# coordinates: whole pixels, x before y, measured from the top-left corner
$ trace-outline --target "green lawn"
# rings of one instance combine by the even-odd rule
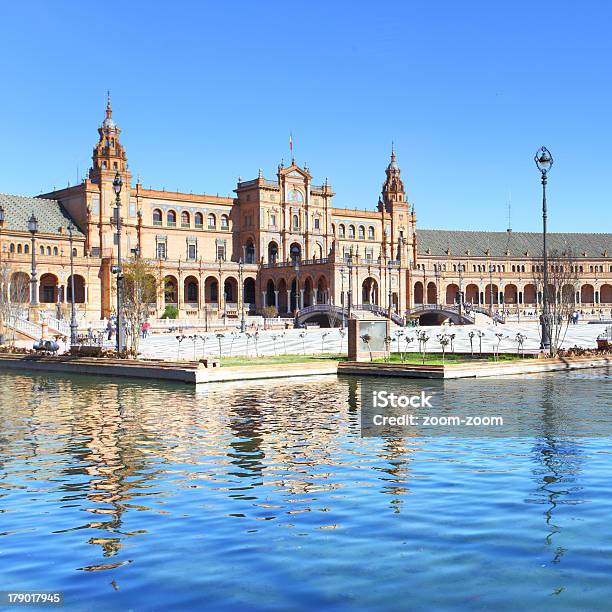
[[[492,362],[496,361],[492,355],[487,355],[481,356],[475,353],[473,358],[468,354],[446,354],[443,361],[442,353],[426,353],[424,363],[431,365],[475,363]],[[423,364],[423,358],[421,353],[416,353],[412,352],[406,354],[403,360],[401,353],[392,353],[390,361],[392,363]],[[524,358],[514,353],[499,353],[497,361],[511,361]],[[374,362],[383,362],[387,360],[382,358],[376,358]],[[532,355],[525,355],[525,359],[532,358]]]
[[[310,363],[319,361],[346,361],[346,355],[336,354],[317,354],[313,355],[291,354],[285,355],[253,357],[240,356],[234,357],[223,357],[220,361],[222,366],[243,366],[266,365],[286,364],[297,363]]]

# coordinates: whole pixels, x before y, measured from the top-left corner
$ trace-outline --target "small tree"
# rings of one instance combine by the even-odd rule
[[[360,336],[361,340],[365,343],[368,348],[369,353],[370,357],[370,361],[373,361],[373,358],[370,343],[371,337],[369,334],[365,334]]]
[[[171,305],[166,305],[166,306],[163,313],[161,317],[161,319],[169,319],[173,320],[178,318],[178,316],[179,312],[177,308]]]
[[[323,353],[324,351],[325,339],[329,334],[329,332],[323,332],[321,336],[321,352]]]
[[[481,357],[482,355],[482,339],[485,335],[486,334],[482,331],[480,329],[477,333],[479,340],[479,351]]]
[[[266,319],[269,319],[278,317],[278,311],[276,307],[274,306],[265,306],[259,310],[259,314]]]
[[[419,335],[419,341],[421,349],[422,355],[422,361],[423,365],[425,363],[426,345],[428,341],[430,338],[426,333],[425,331],[421,331]]]
[[[400,353],[400,338],[404,335],[404,331],[400,329],[394,332],[397,342],[397,352]]]
[[[177,357],[177,361],[181,360],[180,359],[181,345],[183,341],[188,337],[184,335],[175,336],[178,343]]]
[[[470,331],[468,334],[469,339],[470,343],[471,356],[472,358],[474,357],[473,346],[473,340],[475,335],[476,335],[474,331]]]
[[[217,339],[219,344],[219,358],[222,358],[222,341],[224,337],[224,334],[222,333],[217,333],[216,336]]]
[[[540,320],[546,323],[549,331],[550,339],[550,345],[549,356],[556,356],[565,338],[569,324],[570,316],[576,307],[576,289],[578,282],[578,270],[577,259],[570,247],[561,252],[554,250],[548,253],[547,287],[544,287],[544,273],[543,260],[535,261],[532,267],[535,271],[534,280],[540,299],[546,295],[547,301],[547,309],[542,311]]]
[[[339,330],[340,340],[340,353],[344,352],[343,351],[343,342],[346,335],[346,331],[344,328],[340,328]]]
[[[520,332],[518,332],[515,337],[515,341],[517,342],[517,355],[523,354],[522,355],[524,359],[524,357],[523,346],[526,339],[526,336]]]
[[[403,355],[402,356],[402,361],[406,361],[409,345],[414,341],[414,337],[410,336],[406,336],[405,339],[405,351]]]
[[[256,330],[253,335],[256,357],[258,357],[258,348],[259,332],[260,331]]]
[[[230,346],[229,355],[231,358],[232,354],[233,346],[234,342],[238,335],[237,332],[231,332],[231,339]]]
[[[391,358],[391,351],[392,337],[387,335],[384,339],[385,351],[385,358],[390,364]]]
[[[155,266],[145,259],[135,258],[123,264],[123,274],[122,297],[123,313],[125,317],[129,352],[135,358],[138,354],[139,344],[142,327],[148,318],[150,305],[156,303],[157,285],[155,278]]]
[[[437,336],[439,342],[442,349],[442,356],[443,354],[442,360],[444,364],[445,361],[445,354],[446,346],[449,344],[450,340],[450,335],[446,334],[441,334]]]

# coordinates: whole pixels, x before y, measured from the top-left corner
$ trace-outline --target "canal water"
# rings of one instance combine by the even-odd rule
[[[63,591],[66,609],[89,610],[135,609],[285,610],[464,609],[609,610],[612,593],[612,434],[609,423],[612,406],[612,381],[609,369],[590,372],[431,383],[428,388],[446,397],[448,412],[456,408],[522,415],[506,436],[476,429],[463,436],[447,430],[362,437],[360,421],[365,379],[326,377],[194,389],[186,386],[94,378],[0,373],[0,590]],[[377,379],[379,385],[418,392],[422,383]],[[572,425],[589,419],[589,435]]]

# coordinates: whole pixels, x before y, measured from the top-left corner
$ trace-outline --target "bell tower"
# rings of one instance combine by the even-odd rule
[[[120,143],[119,137],[121,130],[114,121],[112,117],[112,110],[109,92],[107,100],[106,115],[102,125],[98,128],[99,140],[93,150],[93,165],[90,171],[90,179],[96,183],[100,182],[100,178],[112,175],[114,177],[116,171],[123,175],[127,172],[127,158],[124,147]]]
[[[122,244],[125,256],[129,255],[130,248],[137,243],[134,226],[134,216],[130,214],[131,176],[128,167],[125,150],[120,141],[120,129],[113,118],[110,96],[108,93],[105,117],[98,130],[99,138],[93,149],[92,160],[93,164],[89,172],[89,183],[88,216],[92,229],[91,243],[104,255],[113,252],[115,227],[113,219],[117,202],[117,198],[113,188],[113,180],[118,173],[121,178],[122,186],[119,197],[121,206],[121,216],[123,220],[123,231],[125,238]],[[97,230],[97,238],[93,237],[93,227]]]
[[[401,209],[408,208],[408,203],[406,202],[404,186],[400,176],[401,172],[397,163],[393,144],[392,142],[391,160],[386,170],[386,179],[382,187],[382,194],[383,202],[386,212],[393,213],[394,209],[400,208]]]

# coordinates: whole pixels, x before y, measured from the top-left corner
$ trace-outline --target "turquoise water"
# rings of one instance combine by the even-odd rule
[[[3,590],[63,591],[67,608],[81,610],[203,608],[212,610],[401,609],[609,609],[612,596],[612,444],[605,428],[599,437],[577,438],[557,434],[571,428],[572,408],[578,397],[593,408],[594,419],[603,419],[612,406],[610,371],[594,371],[587,374],[557,374],[511,379],[437,382],[445,393],[476,408],[498,402],[501,410],[519,409],[532,417],[513,438],[428,436],[362,438],[360,434],[360,379],[336,377],[218,386],[203,391],[177,385],[111,381],[100,378],[0,374],[0,578]]]

